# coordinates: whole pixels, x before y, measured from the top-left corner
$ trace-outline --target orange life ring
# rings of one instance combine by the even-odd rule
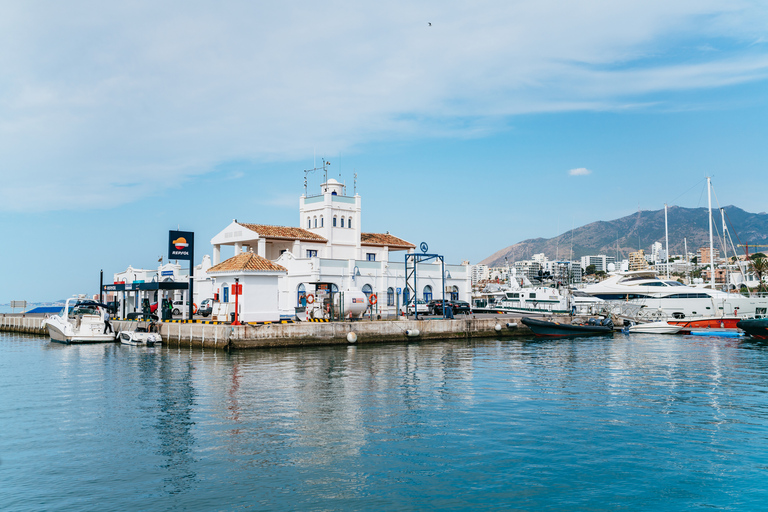
[[[314,295],[310,293],[306,296],[306,300],[307,304],[313,304],[315,299]]]
[[[197,314],[198,312],[198,307],[195,302],[194,304],[193,302],[193,314]]]
[[[376,294],[371,294],[369,297],[369,302],[371,305],[375,305],[377,302],[377,298]]]

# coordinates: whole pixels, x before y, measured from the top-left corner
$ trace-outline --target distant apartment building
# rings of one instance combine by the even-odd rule
[[[471,281],[473,285],[477,284],[481,281],[488,280],[490,276],[490,270],[488,266],[482,264],[478,264],[471,267]]]
[[[594,265],[596,271],[608,272],[608,264],[615,263],[616,261],[615,257],[608,256],[604,255],[591,255],[581,257],[581,269],[584,270],[591,265]]]
[[[703,247],[698,249],[697,253],[698,261],[698,265],[705,265],[709,264],[711,260],[710,251],[710,247]],[[713,253],[715,263],[717,263],[720,257],[719,251],[716,247]]]
[[[643,249],[641,249],[636,252],[629,253],[629,271],[650,269],[650,268]]]
[[[666,251],[663,248],[661,242],[654,242],[651,247],[651,256],[650,260],[654,263],[665,262],[667,259]]]

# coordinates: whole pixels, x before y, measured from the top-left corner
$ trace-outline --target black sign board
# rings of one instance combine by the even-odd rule
[[[169,231],[169,245],[168,260],[185,260],[192,261],[194,252],[194,232],[178,231]]]

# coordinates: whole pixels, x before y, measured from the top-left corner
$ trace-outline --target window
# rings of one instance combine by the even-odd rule
[[[367,253],[366,255],[367,261],[376,261],[375,254],[376,253]]]
[[[306,253],[307,254],[307,258],[317,257],[317,250],[307,250]]]
[[[423,300],[426,301],[431,301],[433,297],[432,290],[432,286],[428,285],[424,287],[423,294]]]
[[[351,216],[348,220],[348,228],[352,228],[352,219]]]
[[[320,227],[323,227],[324,225],[324,219],[322,215],[320,218]]]
[[[366,297],[370,296],[373,292],[372,287],[368,284],[367,284],[362,287],[362,291],[366,296]]]
[[[223,286],[222,288],[223,294],[223,298],[222,302],[227,303],[229,302],[229,287],[227,286]]]
[[[313,218],[314,228],[317,228],[317,217],[315,217]]]
[[[304,285],[303,283],[298,286],[297,291],[297,306],[304,307],[306,306],[306,290]]]
[[[333,227],[336,227],[337,225],[337,218],[335,215],[333,218]]]
[[[308,229],[311,228],[311,220],[308,216],[307,221],[307,227]]]
[[[395,304],[394,289],[390,286],[387,290],[387,306],[394,306]]]
[[[344,217],[341,217],[341,227],[343,228],[345,224]]]
[[[458,287],[454,286],[450,289],[452,290],[450,293],[450,300],[459,300],[459,292]]]

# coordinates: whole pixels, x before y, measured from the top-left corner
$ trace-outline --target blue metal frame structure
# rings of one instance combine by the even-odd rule
[[[405,254],[405,269],[406,285],[404,291],[404,296],[408,299],[403,303],[407,314],[407,306],[413,302],[414,308],[415,318],[418,319],[418,311],[416,306],[417,294],[417,275],[416,271],[418,263],[421,263],[435,259],[441,261],[442,299],[442,310],[443,318],[446,318],[445,297],[445,269],[444,256],[437,254],[429,254],[425,253],[415,253]],[[424,248],[427,244],[422,244]]]

